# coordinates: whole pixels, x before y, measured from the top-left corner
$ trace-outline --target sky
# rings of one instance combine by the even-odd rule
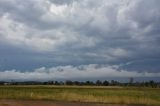
[[[69,80],[67,79],[76,80],[88,80],[105,79],[128,78],[132,77],[136,79],[152,79],[160,81],[160,6],[160,0],[0,0],[0,80]]]

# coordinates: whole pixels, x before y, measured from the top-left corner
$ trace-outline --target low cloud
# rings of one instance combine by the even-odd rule
[[[103,65],[92,64],[88,65],[72,66],[71,65],[65,66],[60,66],[49,68],[43,67],[33,70],[35,71],[29,72],[28,71],[24,72],[16,70],[9,70],[1,72],[0,73],[0,80],[41,80],[39,81],[46,80],[55,80],[60,79],[58,80],[75,79],[93,79],[110,78],[121,78],[138,77],[160,77],[160,73],[138,72],[134,71],[130,72],[131,71],[123,70],[119,69],[120,66],[114,65],[113,66]]]

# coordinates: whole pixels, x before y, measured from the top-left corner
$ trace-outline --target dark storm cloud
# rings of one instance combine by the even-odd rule
[[[68,65],[75,66],[94,64],[101,65],[117,65],[120,67],[116,70],[124,70],[136,72],[159,72],[160,66],[160,17],[160,0],[99,0],[101,1],[93,0],[28,0],[24,1],[20,0],[1,0],[0,3],[0,40],[1,44],[0,49],[0,67],[2,71],[14,69],[23,70],[34,70],[39,67],[68,66]]]

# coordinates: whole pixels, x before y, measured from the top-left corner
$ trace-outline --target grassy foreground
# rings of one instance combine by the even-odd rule
[[[37,100],[46,100],[65,101],[84,102],[93,102],[104,103],[123,104],[139,104],[151,106],[160,106],[160,89],[150,88],[130,88],[110,87],[83,87],[75,86],[70,87],[64,86],[0,86],[0,99],[18,99]]]

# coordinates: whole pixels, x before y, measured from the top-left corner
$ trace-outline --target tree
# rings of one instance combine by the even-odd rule
[[[109,84],[109,82],[105,80],[103,83],[104,86],[108,86]]]
[[[113,86],[120,85],[120,82],[113,80],[111,80],[111,85]]]
[[[56,82],[55,80],[54,85],[60,85],[60,84],[57,80]]]
[[[129,80],[129,85],[132,85],[134,80],[134,78],[132,76]]]
[[[155,87],[155,83],[152,79],[150,82],[149,80],[149,84],[151,87]]]
[[[100,86],[101,84],[102,86],[102,82],[99,80],[97,80],[96,83],[96,85]]]
[[[64,83],[67,85],[73,85],[73,82],[69,80],[68,80]]]
[[[94,85],[94,82],[90,81],[86,81],[85,84],[86,85]]]

